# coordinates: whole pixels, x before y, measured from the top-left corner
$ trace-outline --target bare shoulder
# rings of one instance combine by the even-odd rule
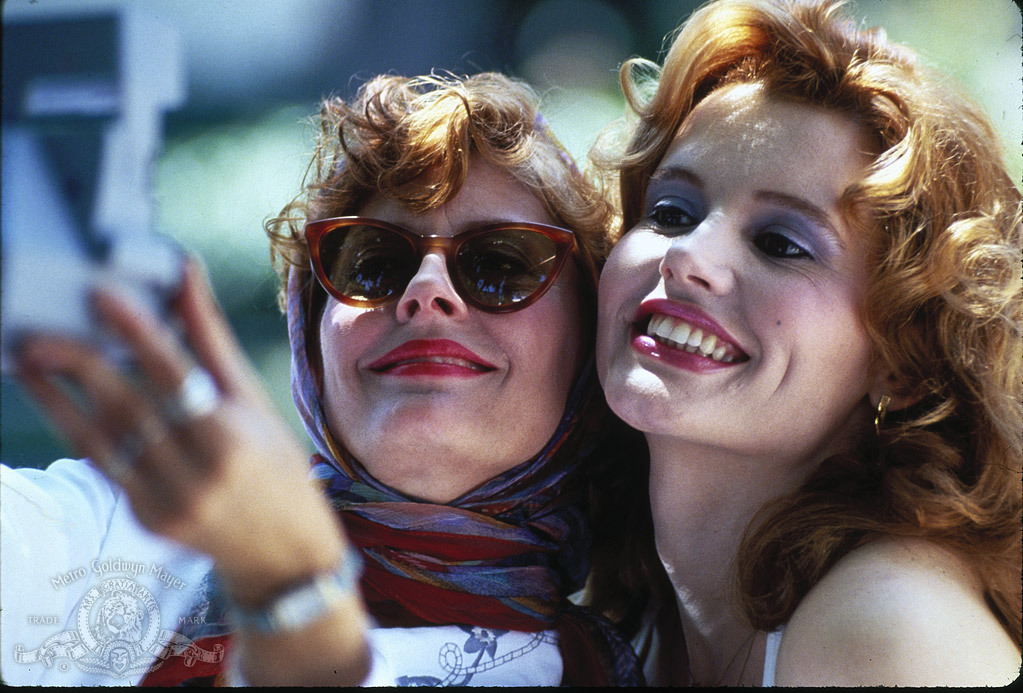
[[[1020,652],[985,602],[978,579],[960,558],[933,543],[921,540],[885,539],[870,543],[844,556],[804,598],[787,624],[777,662],[777,685],[943,685],[1006,685],[1020,676]]]

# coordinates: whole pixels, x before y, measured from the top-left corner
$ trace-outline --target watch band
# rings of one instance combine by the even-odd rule
[[[300,630],[322,618],[353,591],[361,575],[363,563],[359,552],[349,544],[337,568],[329,573],[322,573],[272,598],[270,602],[261,608],[252,609],[241,606],[229,600],[229,608],[232,619],[237,627],[255,631],[265,635],[271,635]]]

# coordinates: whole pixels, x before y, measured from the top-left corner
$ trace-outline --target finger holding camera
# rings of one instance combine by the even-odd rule
[[[330,570],[340,558],[345,539],[325,500],[307,479],[306,453],[272,408],[196,264],[189,261],[174,310],[190,349],[185,348],[174,331],[146,308],[117,292],[98,290],[93,304],[99,318],[125,346],[135,367],[129,372],[119,368],[90,345],[59,337],[38,337],[26,342],[19,358],[22,382],[74,448],[124,489],[140,522],[153,531],[210,555],[238,600],[256,603],[305,575]],[[252,537],[261,536],[260,551],[252,551]]]
[[[23,385],[43,408],[77,453],[89,458],[98,468],[127,491],[135,508],[146,506],[151,513],[170,512],[175,499],[181,496],[183,477],[155,473],[168,464],[159,460],[181,459],[185,456],[176,439],[149,398],[131,380],[120,373],[95,349],[83,343],[60,337],[33,338],[21,353],[20,374]],[[151,494],[150,487],[162,486],[162,494]]]

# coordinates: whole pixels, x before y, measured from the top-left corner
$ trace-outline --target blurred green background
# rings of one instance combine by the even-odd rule
[[[321,96],[332,93],[350,97],[361,83],[376,73],[423,74],[433,69],[464,73],[496,69],[531,81],[542,93],[545,112],[555,132],[575,156],[583,158],[601,129],[625,112],[617,82],[617,68],[626,57],[660,58],[668,34],[700,3],[681,0],[136,0],[132,2],[180,34],[188,82],[188,102],[165,118],[163,151],[155,166],[154,187],[157,227],[203,259],[220,301],[278,407],[297,432],[302,430],[291,404],[285,324],[275,305],[276,282],[261,225],[297,194],[311,148],[313,129],[308,120]],[[983,106],[1003,138],[1008,166],[1017,182],[1023,177],[1023,79],[1020,11],[1011,0],[860,0],[850,3],[853,14],[917,50],[925,62],[948,73]],[[10,466],[42,466],[68,453],[13,382],[4,379],[0,391],[0,458]],[[119,4],[111,0],[7,0],[3,21],[49,12],[87,11]]]

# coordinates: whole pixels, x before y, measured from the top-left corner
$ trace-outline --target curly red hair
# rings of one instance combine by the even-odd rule
[[[737,589],[753,627],[768,631],[787,621],[802,597],[841,556],[877,536],[921,536],[955,551],[981,576],[989,605],[1018,645],[1021,641],[1021,473],[1023,406],[1023,295],[1021,291],[1021,194],[1005,170],[997,138],[983,113],[944,79],[919,66],[909,50],[888,41],[881,30],[861,30],[840,13],[841,1],[719,0],[697,11],[680,31],[660,69],[646,61],[629,61],[622,68],[623,86],[640,122],[619,168],[624,230],[638,221],[646,185],[687,114],[710,93],[732,83],[757,83],[773,96],[814,104],[853,116],[874,145],[876,154],[861,180],[844,193],[843,208],[854,229],[870,238],[872,275],[862,317],[879,363],[895,374],[900,393],[919,399],[917,404],[889,415],[878,437],[870,430],[854,453],[827,459],[799,490],[765,507],[748,529],[739,553]]]

